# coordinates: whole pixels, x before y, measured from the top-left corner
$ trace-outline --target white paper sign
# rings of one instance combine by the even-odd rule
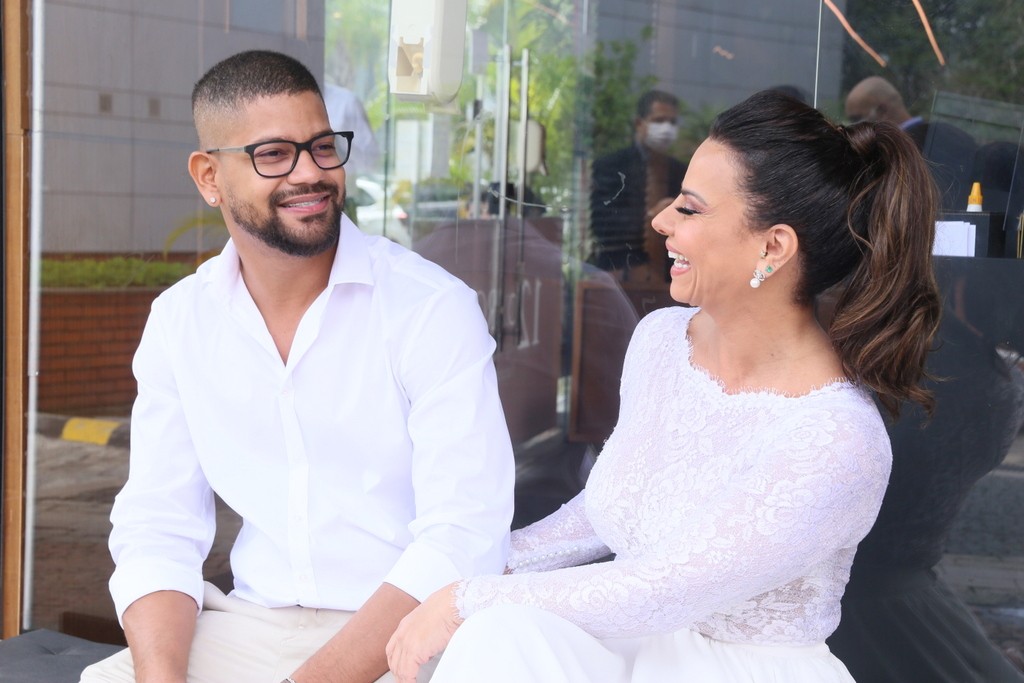
[[[950,256],[975,256],[976,225],[972,223],[959,221],[937,221],[935,238],[933,248],[933,255]]]

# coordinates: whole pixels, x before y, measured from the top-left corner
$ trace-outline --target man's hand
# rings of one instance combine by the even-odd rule
[[[389,666],[398,683],[415,683],[420,667],[445,648],[456,630],[462,622],[455,605],[455,582],[437,591],[402,620],[385,648]]]

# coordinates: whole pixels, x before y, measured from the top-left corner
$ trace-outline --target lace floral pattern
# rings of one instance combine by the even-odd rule
[[[716,380],[692,366],[686,329],[694,309],[669,308],[647,316],[636,330],[624,363],[620,420],[592,471],[586,491],[550,517],[512,534],[511,575],[468,579],[460,584],[456,597],[463,617],[492,604],[509,603],[534,605],[556,613],[598,637],[632,637],[692,628],[721,641],[788,645],[821,643],[838,625],[840,601],[856,547],[875,521],[888,478],[892,457],[884,425],[868,394],[854,385],[840,380],[795,398],[767,392],[727,394]],[[573,566],[604,555],[609,550],[617,555],[613,562]]]

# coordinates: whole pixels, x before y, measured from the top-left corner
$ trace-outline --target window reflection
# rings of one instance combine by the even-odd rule
[[[127,464],[127,421],[136,390],[130,364],[153,298],[222,247],[226,237],[219,215],[206,209],[187,176],[185,161],[195,146],[189,98],[192,84],[211,63],[232,52],[264,45],[271,36],[277,48],[296,54],[317,72],[324,70],[323,2],[228,0],[168,4],[152,0],[118,11],[87,2],[44,3],[42,167],[32,181],[44,187],[39,235],[40,281],[32,284],[39,298],[38,345],[30,350],[40,371],[33,378],[33,423],[39,425],[26,455],[36,475],[26,510],[26,595],[22,624],[27,628],[49,628],[104,641],[121,640],[105,585],[111,569],[106,543],[110,503],[125,479]],[[217,532],[222,540],[208,561],[207,574],[213,578],[226,570],[227,543],[238,527],[227,509]]]
[[[789,87],[840,121],[880,117],[880,106],[851,110],[847,96],[865,77],[883,77],[900,96],[908,119],[963,131],[972,144],[950,150],[944,135],[922,135],[921,151],[938,163],[950,155],[957,171],[944,179],[949,211],[962,212],[975,181],[1003,239],[999,259],[943,259],[947,318],[934,372],[954,379],[938,386],[939,413],[923,432],[903,422],[892,430],[899,460],[893,486],[909,486],[915,510],[884,512],[882,523],[916,521],[936,534],[911,534],[910,545],[928,540],[927,562],[938,565],[952,591],[974,611],[997,648],[1021,647],[1024,552],[1009,521],[1024,503],[1017,403],[1020,342],[1015,302],[1022,277],[1019,218],[1024,208],[1024,108],[1019,81],[1007,76],[1024,61],[1013,3],[965,2],[922,5],[928,28],[912,2],[796,0],[650,3],[645,13],[624,0],[585,4],[568,0],[471,2],[465,74],[455,102],[434,106],[398,100],[387,93],[388,10],[376,0],[145,2],[117,13],[82,2],[46,3],[44,166],[45,199],[41,253],[48,271],[66,275],[42,281],[37,411],[42,429],[34,453],[40,475],[32,503],[31,605],[25,623],[112,641],[119,637],[105,585],[111,567],[105,544],[110,501],[126,475],[127,451],[112,435],[123,433],[134,391],[129,363],[151,297],[222,246],[224,229],[194,194],[183,162],[194,146],[188,97],[193,81],[214,61],[241,49],[271,45],[301,58],[323,77],[334,117],[356,121],[336,128],[356,131],[346,210],[363,229],[413,247],[473,285],[501,348],[495,360],[521,466],[517,525],[537,518],[574,494],[615,422],[622,357],[634,325],[650,309],[672,304],[659,277],[629,279],[591,259],[605,220],[591,202],[600,181],[596,160],[637,143],[636,101],[653,88],[679,98],[666,155],[686,163],[716,112],[765,87]],[[235,521],[225,509],[208,574],[222,577]],[[867,546],[873,556],[908,549],[908,541],[894,533]],[[93,418],[89,440],[65,431],[70,417]],[[963,467],[948,486],[937,479],[936,461]],[[623,166],[618,171],[646,188],[647,174]],[[94,309],[80,290],[100,289]]]

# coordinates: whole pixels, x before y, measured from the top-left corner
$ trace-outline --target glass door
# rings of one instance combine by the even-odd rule
[[[851,119],[846,97],[865,76],[884,76],[900,89],[909,114],[959,127],[992,155],[972,155],[967,181],[982,183],[984,213],[1001,214],[1002,256],[951,257],[941,274],[949,296],[948,322],[985,343],[969,359],[995,378],[983,389],[1003,391],[950,414],[959,416],[964,453],[984,441],[989,459],[970,472],[970,494],[941,499],[964,505],[942,554],[952,585],[991,625],[1018,638],[1023,548],[1011,525],[1021,501],[1022,447],[1014,421],[1021,394],[1020,227],[1022,202],[1020,53],[1014,2],[922,3],[922,8],[879,0],[716,0],[469,0],[461,87],[450,102],[430,104],[398,98],[388,88],[390,4],[376,0],[141,0],[117,11],[86,0],[35,1],[45,20],[41,53],[42,163],[31,170],[42,199],[31,249],[8,234],[4,242],[40,261],[40,278],[5,293],[8,310],[35,296],[40,302],[28,372],[7,363],[35,386],[26,445],[5,437],[5,478],[23,456],[35,475],[26,494],[24,540],[5,531],[4,544],[25,540],[24,582],[5,557],[4,598],[24,586],[23,628],[53,628],[102,641],[121,637],[105,587],[112,568],[106,546],[111,499],[124,480],[128,459],[124,435],[134,391],[130,362],[153,296],[224,244],[224,228],[196,197],[183,163],[195,144],[188,99],[192,85],[210,65],[236,51],[272,45],[305,61],[321,78],[335,127],[356,131],[346,210],[366,233],[385,235],[437,262],[474,288],[497,345],[495,362],[518,463],[517,526],[538,518],[575,495],[615,423],[623,356],[638,319],[670,301],[649,214],[666,197],[717,113],[763,87],[783,88],[842,121]],[[225,513],[208,567],[210,578],[223,574],[235,522]],[[933,464],[926,447],[905,472],[912,481]],[[5,412],[5,431],[26,416]]]

